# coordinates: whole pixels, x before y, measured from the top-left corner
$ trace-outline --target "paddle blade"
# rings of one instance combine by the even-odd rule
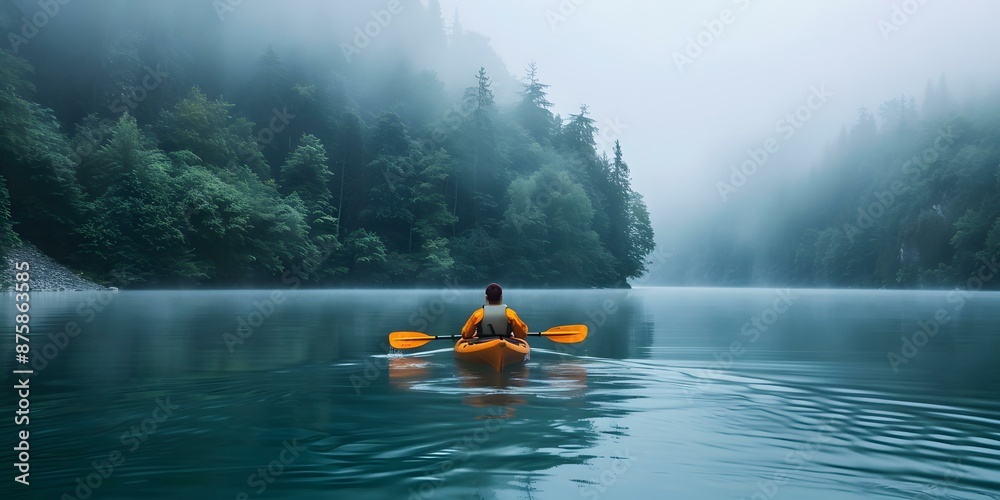
[[[397,349],[409,349],[422,346],[435,339],[435,337],[420,332],[404,331],[390,333],[389,338],[390,346]]]
[[[540,332],[540,335],[559,343],[577,343],[585,340],[588,333],[588,327],[584,324],[578,324],[574,325],[564,325],[553,327],[543,332]]]

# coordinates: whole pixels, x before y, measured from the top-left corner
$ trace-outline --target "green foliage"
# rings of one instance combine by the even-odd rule
[[[253,262],[245,267],[248,280],[259,281],[282,274],[297,265],[314,258],[317,251],[315,244],[309,239],[309,229],[306,219],[305,206],[295,193],[287,198],[281,198],[272,186],[261,184],[255,177],[245,176],[237,185],[255,203],[248,222],[250,238],[245,239],[243,253]]]
[[[844,131],[805,183],[786,186],[799,194],[788,200],[746,199],[743,204],[734,200],[720,215],[720,229],[728,238],[708,247],[693,247],[683,252],[684,281],[730,285],[767,284],[879,288],[886,287],[952,288],[965,285],[974,277],[997,275],[1000,205],[1000,114],[978,111],[995,109],[1000,98],[996,95],[963,113],[949,97],[945,83],[928,84],[928,96],[918,112],[913,96],[891,99],[879,107],[879,120],[863,107],[853,128]],[[750,205],[767,207],[762,217],[769,227],[756,231],[751,239],[737,234],[752,223],[743,212]],[[1000,289],[1000,279],[990,278],[982,286]],[[717,273],[718,262],[727,262],[733,272]]]
[[[486,71],[485,67],[481,67],[476,75],[476,81],[477,85],[466,89],[464,95],[463,106],[465,110],[473,115],[477,128],[481,130],[489,127],[489,118],[488,114],[494,105],[494,94],[491,88],[492,84],[491,80]]]
[[[86,162],[87,170],[81,170],[81,177],[87,190],[94,198],[94,216],[79,228],[84,240],[80,250],[92,267],[106,276],[111,283],[122,286],[173,283],[192,283],[208,277],[204,268],[198,265],[185,241],[181,207],[177,202],[177,187],[168,174],[171,167],[167,156],[142,138],[135,120],[126,114],[110,130],[111,138]]]
[[[334,198],[336,202],[336,214],[338,219],[337,236],[359,227],[358,216],[367,200],[364,196],[363,184],[365,179],[364,170],[367,159],[366,146],[364,136],[364,124],[356,114],[347,112],[342,115],[338,124],[331,156],[334,167],[336,188]]]
[[[571,114],[568,123],[562,127],[559,139],[560,144],[566,151],[575,153],[584,159],[588,159],[596,157],[596,147],[595,136],[597,132],[594,120],[589,115],[589,111],[587,105],[582,105],[579,114]]]
[[[186,241],[191,245],[196,259],[209,269],[214,278],[223,281],[235,281],[242,277],[241,270],[246,263],[239,248],[246,237],[251,209],[247,199],[235,187],[221,180],[199,164],[185,168],[176,180],[180,193],[180,206],[184,208],[185,222],[182,227]]]
[[[210,167],[233,171],[246,167],[263,180],[271,177],[270,169],[266,163],[254,136],[252,122],[242,118],[234,119],[229,115],[233,105],[220,100],[211,100],[196,87],[171,109],[163,111],[156,126],[157,134],[163,148],[167,151],[187,150],[195,154]]]
[[[163,152],[153,147],[151,143],[142,136],[135,119],[125,113],[109,131],[110,139],[93,154],[88,157],[78,170],[78,179],[87,192],[95,198],[99,198],[110,189],[114,187],[127,175],[135,175],[143,184],[154,185],[162,183],[169,165],[167,158]]]
[[[333,175],[328,169],[328,159],[325,148],[317,137],[307,134],[300,139],[300,144],[293,152],[281,170],[281,184],[287,190],[295,192],[306,202],[307,209],[311,212],[328,213],[332,212],[329,206],[332,197],[328,184]]]
[[[652,229],[648,211],[642,197],[638,192],[630,191],[628,210],[627,255],[624,261],[624,268],[621,274],[626,278],[640,278],[647,272],[646,258],[655,248],[654,234]]]
[[[527,69],[524,86],[521,92],[521,99],[515,110],[515,115],[518,121],[531,135],[534,140],[541,144],[547,144],[553,134],[555,123],[550,109],[553,105],[547,98],[546,88],[550,85],[540,83],[537,77],[537,65],[532,61]]]
[[[594,209],[582,186],[572,180],[567,172],[553,167],[546,167],[529,177],[513,181],[509,191],[509,203],[505,215],[505,240],[515,244],[510,250],[517,260],[522,272],[551,285],[567,285],[579,279],[583,284],[593,286],[608,285],[604,266],[608,262],[608,257],[591,225]],[[511,280],[518,281],[516,276],[510,276]]]
[[[95,205],[96,218],[85,222],[80,230],[86,241],[81,247],[81,252],[95,269],[101,271],[111,283],[120,286],[183,283],[189,284],[208,277],[203,267],[198,266],[185,244],[178,207],[171,199],[167,176],[143,178],[138,172],[132,171],[123,174],[108,191],[99,197]]]
[[[352,269],[354,279],[361,282],[374,278],[378,278],[386,270],[389,257],[387,249],[378,236],[364,229],[358,229],[348,235],[344,244],[344,266]]]
[[[16,231],[26,240],[58,258],[70,259],[79,240],[75,228],[87,217],[88,208],[80,188],[75,179],[74,166],[69,157],[70,147],[51,112],[28,99],[35,90],[29,79],[33,69],[26,61],[0,49],[0,168],[9,194],[10,216],[16,223]]]
[[[445,193],[449,176],[454,173],[454,163],[447,151],[440,149],[421,160],[414,181],[411,197],[415,221],[412,228],[412,236],[415,241],[421,271],[418,277],[421,281],[439,283],[453,272],[455,261],[451,254],[448,236],[457,219],[448,209]]]
[[[47,94],[39,102],[63,102],[67,129],[75,131],[72,142],[61,132],[54,113],[35,103],[32,69],[25,60],[0,52],[0,255],[22,238],[110,284],[133,287],[168,286],[352,285],[439,284],[448,278],[467,283],[502,279],[524,285],[575,286],[619,286],[643,274],[654,241],[643,197],[633,190],[620,144],[612,161],[595,150],[597,129],[585,106],[565,124],[552,114],[546,86],[531,63],[517,106],[497,106],[493,80],[481,64],[463,94],[449,96],[437,74],[403,63],[367,73],[355,69],[380,58],[346,67],[335,61],[312,61],[300,47],[280,56],[269,46],[243,83],[221,73],[221,54],[188,54],[162,62],[168,73],[164,91],[147,91],[150,102],[121,109],[113,104],[131,93],[163,55],[177,51],[138,24],[80,52],[102,63],[92,78],[70,74],[83,90],[68,96]],[[514,84],[484,38],[458,29],[450,47],[437,15],[419,16],[421,29],[438,29],[435,57],[452,56],[496,68],[497,88]],[[236,105],[221,98],[221,88],[237,84]],[[39,89],[68,88],[68,83],[47,81]],[[219,38],[206,33],[206,48]],[[40,45],[40,57],[56,57]]]

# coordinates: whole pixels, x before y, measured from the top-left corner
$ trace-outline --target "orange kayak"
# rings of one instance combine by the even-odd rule
[[[524,340],[510,337],[500,338],[493,337],[489,338],[463,339],[458,341],[454,346],[455,358],[459,360],[490,365],[498,371],[502,371],[505,366],[528,361],[530,353],[530,345]]]

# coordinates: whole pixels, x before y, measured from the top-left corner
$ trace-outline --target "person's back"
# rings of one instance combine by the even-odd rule
[[[486,289],[486,297],[487,304],[473,312],[466,324],[462,329],[462,338],[501,336],[513,336],[520,339],[525,339],[528,327],[519,317],[515,311],[502,303],[502,288],[497,283],[491,283]]]

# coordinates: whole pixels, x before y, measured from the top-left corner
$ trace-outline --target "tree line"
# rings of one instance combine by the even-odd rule
[[[856,122],[844,128],[819,161],[808,167],[808,178],[784,183],[773,192],[737,197],[715,216],[703,237],[678,251],[671,279],[678,282],[735,285],[778,285],[877,288],[1000,288],[1000,93],[986,94],[961,105],[950,93],[945,78],[927,84],[926,96],[919,107],[915,96],[902,96],[885,101],[876,111],[860,108]],[[751,237],[741,233],[740,228],[750,225],[748,213],[762,222]]]
[[[585,106],[565,119],[553,113],[534,63],[528,68],[516,104],[498,105],[487,68],[469,74],[469,84],[459,102],[451,101],[434,73],[403,67],[388,75],[392,82],[352,79],[351,74],[311,72],[308,65],[289,65],[270,47],[263,53],[234,103],[203,89],[201,83],[214,89],[212,69],[165,57],[169,46],[125,31],[94,56],[103,63],[90,69],[93,86],[83,105],[73,105],[66,114],[80,117],[69,122],[44,104],[60,100],[59,87],[49,80],[37,87],[32,63],[8,50],[0,51],[0,253],[6,254],[19,241],[27,241],[94,280],[114,286],[249,286],[281,282],[291,274],[311,286],[439,284],[447,278],[470,284],[496,280],[523,286],[625,286],[626,279],[643,276],[654,239],[643,197],[631,188],[629,168],[617,141],[610,156],[596,149],[596,127]]]

